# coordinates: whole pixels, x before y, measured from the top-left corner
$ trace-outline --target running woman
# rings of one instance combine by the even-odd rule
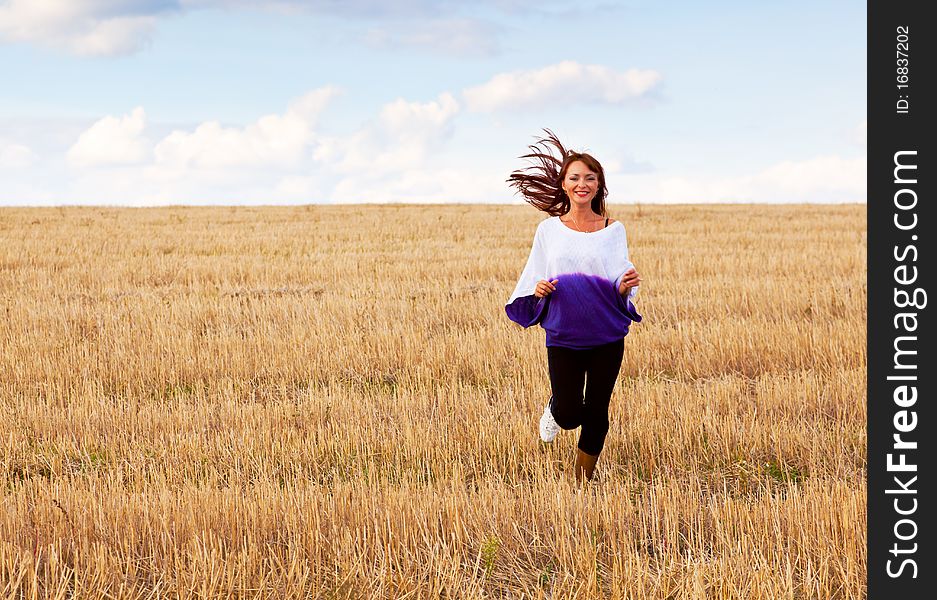
[[[522,158],[531,159],[533,166],[513,172],[507,181],[533,206],[551,216],[538,224],[529,258],[506,308],[508,318],[526,328],[539,323],[546,332],[547,357],[552,394],[540,420],[540,439],[552,443],[560,429],[569,430],[581,427],[574,467],[576,481],[591,480],[609,428],[609,405],[622,362],[625,337],[632,323],[641,321],[633,302],[641,278],[630,261],[624,224],[608,217],[605,202],[608,193],[602,165],[589,154],[566,150],[552,131],[546,129],[547,138],[539,139]]]

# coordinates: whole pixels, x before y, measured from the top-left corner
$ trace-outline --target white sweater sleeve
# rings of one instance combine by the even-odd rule
[[[529,327],[538,323],[542,319],[549,297],[543,298],[537,298],[534,294],[538,282],[546,277],[546,258],[543,245],[542,222],[536,231],[528,259],[515,288],[505,307],[507,313],[510,319],[525,327]]]

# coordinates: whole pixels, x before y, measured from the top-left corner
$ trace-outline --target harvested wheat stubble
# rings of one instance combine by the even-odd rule
[[[525,206],[349,206],[121,209],[0,209],[0,434],[4,512],[0,513],[0,595],[17,597],[626,598],[857,598],[865,596],[865,206],[713,206],[613,206],[610,214],[626,223],[633,260],[645,280],[637,301],[645,320],[632,329],[611,411],[612,428],[592,486],[581,492],[570,482],[576,435],[565,431],[551,447],[540,444],[535,425],[549,392],[542,330],[522,330],[507,319],[502,308],[524,264],[539,214]]]

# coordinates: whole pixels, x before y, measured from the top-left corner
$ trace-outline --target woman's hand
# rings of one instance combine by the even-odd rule
[[[551,281],[544,280],[540,280],[536,285],[534,295],[538,298],[543,298],[547,296],[553,292],[556,288],[556,283],[558,283],[558,279],[555,279]]]
[[[634,268],[630,268],[623,276],[619,288],[619,294],[623,296],[627,295],[630,291],[631,288],[639,285],[641,281],[640,277]]]

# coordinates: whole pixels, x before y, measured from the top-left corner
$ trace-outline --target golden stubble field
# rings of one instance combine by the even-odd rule
[[[358,206],[118,209],[86,208],[0,209],[0,431],[3,501],[0,517],[0,596],[28,598],[663,598],[848,599],[865,597],[865,415],[865,206],[612,206],[611,215],[626,222],[633,259],[644,280],[638,299],[645,321],[632,328],[612,405],[609,437],[593,483],[580,492],[571,479],[576,433],[563,431],[551,447],[539,442],[536,424],[549,393],[543,331],[521,329],[506,318],[503,307],[524,264],[540,213],[527,206]]]

